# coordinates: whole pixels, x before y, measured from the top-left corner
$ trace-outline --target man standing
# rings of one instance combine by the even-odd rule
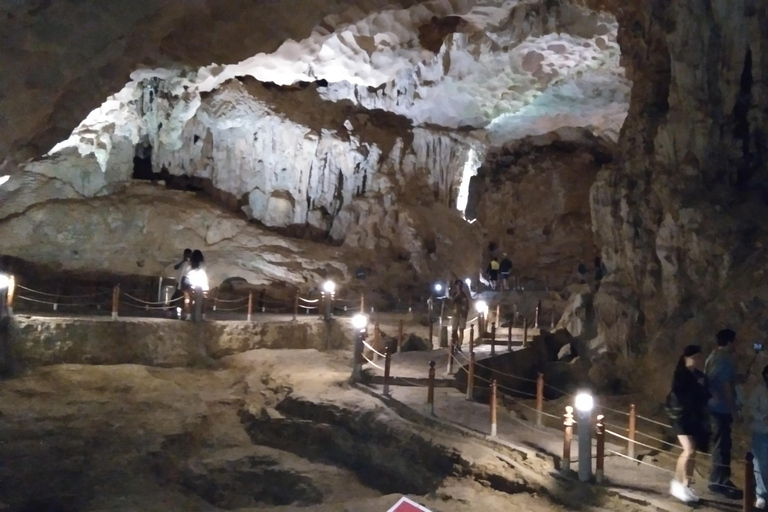
[[[512,270],[512,263],[509,258],[507,253],[504,253],[501,261],[499,270],[500,272],[501,286],[502,290],[509,290],[509,285],[508,281]]]
[[[713,492],[734,500],[741,500],[744,493],[731,482],[731,454],[732,444],[731,429],[737,409],[735,388],[736,380],[736,367],[733,353],[736,334],[732,329],[723,329],[716,334],[717,347],[707,359],[705,365],[705,371],[709,380],[712,397],[709,406],[713,422],[713,443],[712,464],[709,477],[709,490]]]
[[[452,302],[453,309],[452,324],[452,338],[454,350],[461,351],[461,347],[463,343],[463,338],[466,327],[466,322],[469,311],[470,298],[463,281],[457,279],[451,289],[451,293],[450,298]]]

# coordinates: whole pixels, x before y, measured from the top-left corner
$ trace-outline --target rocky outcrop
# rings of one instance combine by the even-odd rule
[[[589,209],[589,191],[600,169],[613,160],[616,149],[611,143],[593,137],[586,131],[553,132],[541,137],[533,137],[489,152],[482,167],[471,181],[467,217],[476,218],[484,234],[487,261],[490,253],[500,257],[503,252],[508,253],[513,263],[515,276],[526,281],[534,281],[540,286],[560,287],[574,281],[578,264],[583,260],[591,270],[593,259],[597,253]]]

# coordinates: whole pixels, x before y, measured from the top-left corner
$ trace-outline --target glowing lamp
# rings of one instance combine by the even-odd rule
[[[11,280],[10,276],[9,276],[5,274],[0,274],[0,290],[2,290],[6,289],[10,286]]]
[[[479,314],[485,314],[487,313],[489,308],[488,307],[487,303],[483,301],[479,301],[475,304],[476,310]]]
[[[193,288],[200,288],[204,291],[208,291],[209,287],[207,275],[204,269],[200,268],[190,270],[187,276]]]
[[[466,278],[465,281],[466,285],[469,287],[471,287],[471,280],[470,278]]]
[[[442,292],[443,288],[442,284],[438,283],[434,285],[434,288],[435,292],[439,293]]]
[[[368,323],[368,317],[363,314],[357,314],[352,317],[352,324],[354,328],[360,330],[365,329]]]
[[[594,400],[592,395],[586,392],[582,392],[577,394],[574,400],[574,405],[577,411],[584,412],[589,412],[593,410],[594,404]]]
[[[334,282],[332,281],[327,281],[323,284],[322,288],[325,293],[332,294],[335,292],[336,286]]]

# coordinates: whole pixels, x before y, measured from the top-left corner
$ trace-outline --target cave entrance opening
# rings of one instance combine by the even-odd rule
[[[133,161],[133,179],[144,180],[153,180],[157,178],[154,173],[152,167],[152,145],[146,142],[137,144]]]

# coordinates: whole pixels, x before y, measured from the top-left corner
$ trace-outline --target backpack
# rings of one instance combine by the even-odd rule
[[[665,404],[665,409],[669,418],[673,422],[680,419],[682,415],[682,407],[679,402],[674,392],[670,392],[667,396]]]

